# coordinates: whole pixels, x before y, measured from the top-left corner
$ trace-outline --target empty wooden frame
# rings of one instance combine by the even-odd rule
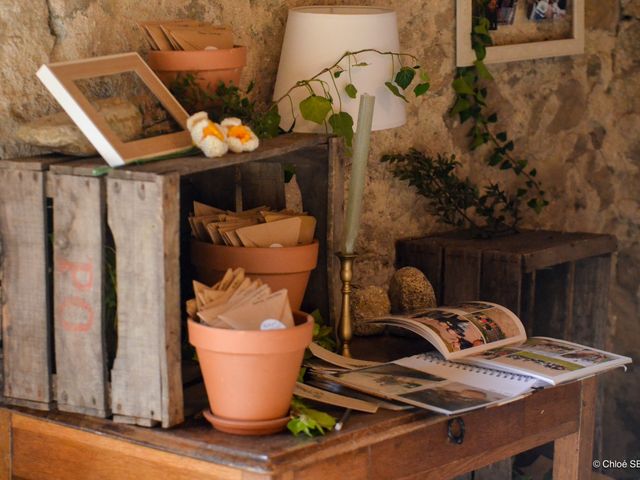
[[[137,53],[126,53],[83,60],[43,65],[37,72],[38,77],[109,165],[116,167],[138,160],[147,159],[189,150],[192,144],[190,135],[186,128],[187,113]],[[77,85],[76,81],[121,74],[129,72],[135,73],[148,89],[182,129],[182,131],[124,142],[118,136]]]
[[[488,47],[484,63],[490,64],[550,57],[580,54],[584,53],[584,0],[572,0],[571,35],[565,39],[538,41]],[[473,5],[473,0],[456,0],[456,65],[460,67],[472,65],[476,59],[471,40]]]

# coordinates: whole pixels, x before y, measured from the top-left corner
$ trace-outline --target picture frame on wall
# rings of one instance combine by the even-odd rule
[[[484,63],[489,64],[580,54],[584,53],[584,0],[489,0],[486,13],[490,21],[491,35],[495,45],[488,47]],[[456,66],[461,67],[472,65],[476,58],[471,39],[475,0],[456,0]]]
[[[190,151],[192,147],[192,140],[186,125],[188,114],[150,68],[137,53],[126,53],[88,59],[42,65],[37,72],[37,76],[106,162],[112,167],[122,166],[136,161],[147,160]],[[99,103],[101,99],[116,97],[127,103],[134,114],[135,120],[140,126],[140,133],[133,136],[123,134],[123,128],[117,128],[101,113]]]

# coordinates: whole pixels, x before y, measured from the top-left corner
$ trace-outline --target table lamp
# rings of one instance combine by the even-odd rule
[[[358,63],[366,63],[366,66],[351,66],[350,75],[346,72],[338,78],[331,78],[329,72],[322,76],[333,100],[333,109],[349,113],[353,117],[356,130],[353,146],[351,174],[341,251],[337,253],[341,263],[342,303],[340,318],[335,324],[343,355],[350,356],[349,346],[352,336],[350,305],[351,282],[357,234],[359,229],[371,131],[398,127],[407,122],[404,101],[394,95],[384,84],[394,77],[394,70],[399,67],[394,57],[373,52],[358,54]],[[364,6],[309,6],[290,9],[284,39],[273,99],[278,99],[299,81],[312,77],[323,69],[332,65],[345,53],[366,49],[373,49],[383,52],[399,52],[399,41],[396,12],[392,9]],[[280,108],[281,127],[286,130],[292,127],[295,132],[326,133],[325,127],[303,119],[298,109],[299,103],[310,94],[307,89],[299,88],[291,92],[292,108]],[[354,100],[345,93],[345,85],[352,83],[358,88],[358,95]],[[345,59],[344,69],[350,67]]]

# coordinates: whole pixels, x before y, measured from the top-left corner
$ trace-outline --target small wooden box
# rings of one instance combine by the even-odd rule
[[[496,302],[514,311],[526,326],[528,335],[547,335],[603,347],[604,334],[608,316],[607,310],[611,255],[616,249],[616,238],[610,235],[583,233],[565,233],[549,231],[524,231],[518,234],[490,239],[472,239],[467,231],[463,231],[416,239],[399,240],[396,245],[396,267],[413,266],[423,271],[434,287],[439,304],[450,305],[461,301],[477,299]]]
[[[294,165],[305,209],[318,218],[317,236],[320,243],[318,267],[311,277],[305,303],[320,308],[328,317],[331,297],[340,286],[332,284],[338,266],[332,253],[339,232],[333,220],[342,205],[342,169],[337,140],[325,136],[292,134],[267,141],[254,152],[213,159],[188,157],[119,168],[102,177],[92,176],[95,168],[104,164],[101,159],[71,160],[59,157],[0,161],[0,232],[3,260],[0,266],[5,381],[3,391],[7,403],[49,410],[56,401],[58,409],[104,417],[113,414],[115,420],[149,426],[160,422],[165,428],[183,422],[185,405],[182,385],[192,380],[194,375],[183,368],[181,345],[183,322],[182,305],[191,287],[187,215],[194,199],[232,210],[240,200],[246,209],[264,204],[276,208],[284,208],[284,165]],[[117,325],[112,325],[105,318],[106,247],[115,249],[117,296]]]
[[[583,233],[565,233],[549,231],[524,231],[518,234],[491,239],[472,239],[468,232],[461,231],[416,239],[399,240],[396,245],[396,267],[413,266],[420,269],[432,283],[439,304],[450,305],[463,301],[478,299],[495,302],[512,310],[524,323],[528,336],[536,335],[560,338],[604,349],[608,322],[608,311],[611,258],[617,247],[616,237],[610,235]],[[600,458],[602,413],[599,409],[596,417],[595,458]],[[597,403],[601,403],[602,393],[600,389]]]

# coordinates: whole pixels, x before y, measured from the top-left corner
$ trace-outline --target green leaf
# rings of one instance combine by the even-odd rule
[[[325,430],[332,430],[337,420],[326,413],[308,407],[303,401],[294,396],[291,403],[292,413],[292,419],[288,422],[287,427],[295,436],[303,433],[308,436],[313,436],[317,434],[324,434]]]
[[[345,90],[345,91],[350,98],[355,99],[357,94],[357,90],[355,86],[351,83],[350,83],[346,85]]]
[[[353,118],[348,113],[344,112],[337,112],[339,113],[332,114],[329,118],[329,123],[332,128],[333,133],[344,138],[347,146],[351,147],[354,132],[353,131]]]
[[[395,77],[395,82],[398,86],[404,90],[410,85],[414,78],[416,73],[414,69],[410,67],[402,67],[397,73]]]
[[[430,82],[430,78],[427,72],[423,70],[421,70],[420,73],[420,80],[424,83],[428,83]]]
[[[430,83],[419,83],[414,89],[414,93],[416,97],[418,97],[424,94],[428,91],[430,87]]]
[[[453,81],[452,85],[455,92],[459,94],[470,95],[474,95],[475,93],[469,84],[462,77],[458,77]]]
[[[486,49],[484,45],[478,44],[473,47],[476,57],[477,60],[482,61],[486,58]]]
[[[489,80],[493,80],[493,77],[482,60],[477,60],[475,62],[474,60],[474,65],[478,74],[478,76],[482,79]]]
[[[518,188],[516,193],[517,197],[521,197],[525,195],[526,194],[528,190],[523,188]]]
[[[505,132],[498,132],[500,133],[496,134],[496,137],[499,141],[504,142],[507,140],[507,133]]]
[[[334,72],[333,73],[334,78],[339,78],[342,73],[345,71],[343,70],[338,70]]]
[[[460,97],[459,96],[451,111],[451,115],[455,115],[468,109],[471,105],[469,101],[464,98]]]
[[[511,162],[507,160],[505,160],[500,166],[500,170],[507,170],[512,168]]]
[[[503,157],[499,152],[495,152],[488,158],[487,163],[491,166],[495,166],[499,164],[502,161]]]
[[[352,66],[357,67],[362,67],[367,66],[370,64],[366,62],[359,62],[355,64]]]
[[[397,86],[390,82],[385,82],[385,86],[396,96],[402,99],[406,102],[408,103],[408,101],[400,92]]]
[[[531,177],[535,177],[537,175],[537,171],[534,167],[529,173],[529,174]]]
[[[496,123],[498,119],[497,115],[498,114],[494,113],[487,118],[487,122],[490,123]]]
[[[312,95],[301,101],[299,105],[300,111],[304,119],[321,125],[325,120],[332,107],[331,102],[325,97],[314,95]]]

